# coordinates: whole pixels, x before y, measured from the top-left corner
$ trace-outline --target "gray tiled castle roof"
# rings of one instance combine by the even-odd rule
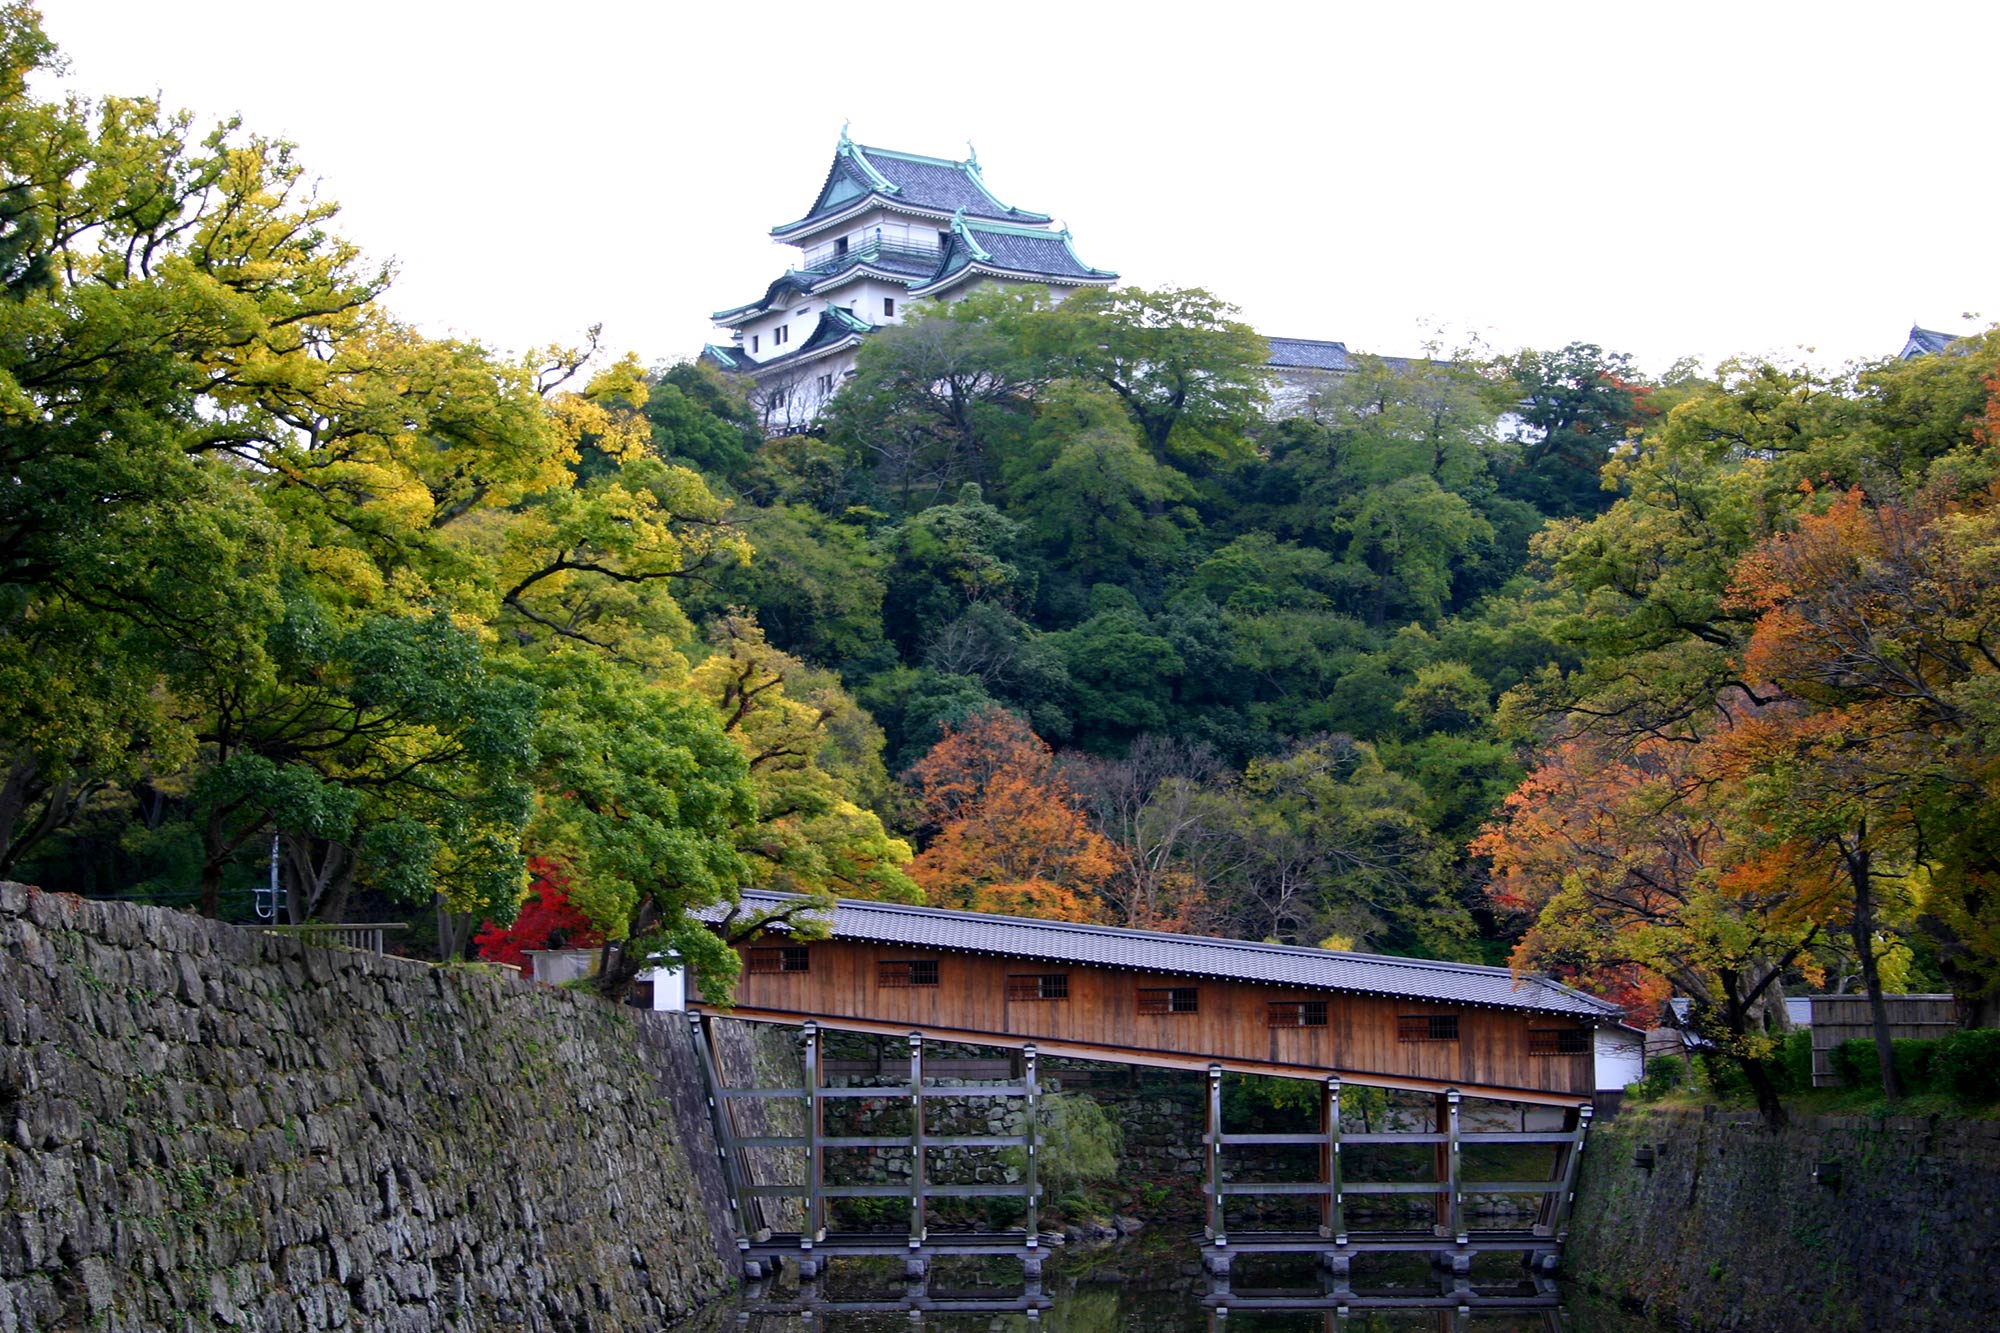
[[[1270,352],[1267,364],[1276,367],[1345,371],[1353,368],[1353,362],[1343,342],[1272,337],[1268,340]]]
[[[1515,975],[1509,969],[974,913],[841,898],[831,912],[831,937],[903,946],[1276,985],[1301,989],[1353,992],[1432,1002],[1522,1010],[1600,1021],[1616,1020],[1618,1007],[1535,974]],[[743,909],[762,912],[797,900],[793,895],[747,890],[742,896]],[[727,910],[717,906],[701,913],[712,924],[721,922]]]
[[[811,208],[801,219],[772,228],[774,236],[801,229],[820,218],[845,211],[870,195],[905,206],[945,213],[965,212],[968,216],[1028,223],[1048,222],[1048,216],[1004,204],[985,188],[975,161],[959,162],[855,144],[843,137],[825,181]]]
[[[1900,359],[1907,360],[1920,356],[1942,353],[1957,339],[1953,335],[1912,325],[1903,350],[1899,353]]]
[[[982,224],[962,217],[955,219],[949,240],[935,274],[911,290],[921,296],[950,283],[952,279],[974,265],[1018,275],[1073,282],[1103,283],[1115,280],[1118,274],[1085,265],[1076,255],[1065,232]]]

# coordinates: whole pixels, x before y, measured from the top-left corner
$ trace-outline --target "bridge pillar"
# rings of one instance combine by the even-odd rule
[[[752,1210],[754,1206],[737,1148],[730,1111],[720,1092],[724,1084],[716,1059],[705,1016],[700,1011],[688,1011],[691,1030],[701,1072],[718,1154],[729,1193],[728,1197],[739,1250],[746,1249],[758,1230],[758,1221]],[[753,1263],[745,1263],[746,1273],[757,1266]]]
[[[925,1199],[926,1163],[923,1050],[923,1033],[913,1030],[908,1037],[910,1050],[909,1093],[912,1121],[910,1143],[911,1158],[909,1247],[913,1250],[923,1247],[927,1234]]]
[[[1205,1231],[1208,1238],[1217,1246],[1227,1245],[1222,1174],[1223,1121],[1222,1110],[1222,1071],[1220,1065],[1210,1064],[1208,1071],[1206,1154],[1206,1175],[1208,1199],[1208,1215]],[[1225,1260],[1221,1271],[1227,1272],[1226,1257],[1221,1257]]]
[[[826,1174],[823,1141],[825,1135],[823,1087],[825,1083],[819,1025],[809,1021],[803,1025],[804,1043],[803,1060],[804,1080],[808,1098],[806,1112],[806,1176],[807,1202],[801,1249],[807,1253],[826,1236],[824,1188]]]
[[[1025,1262],[1028,1276],[1039,1276],[1041,1268],[1039,1248],[1039,1149],[1041,1142],[1039,1116],[1038,1057],[1035,1045],[1027,1044],[1021,1052],[1021,1077],[1024,1090],[1024,1132],[1026,1143],[1025,1187],[1026,1191],[1025,1244],[1030,1253]]]
[[[1593,1104],[1584,1101],[1569,1117],[1572,1139],[1566,1150],[1559,1188],[1550,1201],[1548,1230],[1559,1245],[1566,1239],[1567,1222],[1574,1200],[1574,1193],[1593,1113]]]
[[[1341,1129],[1341,1079],[1337,1076],[1329,1076],[1325,1082],[1322,1099],[1321,1128],[1326,1138],[1321,1150],[1322,1179],[1327,1189],[1322,1205],[1323,1218],[1319,1233],[1341,1245],[1346,1245],[1346,1234],[1340,1141]]]

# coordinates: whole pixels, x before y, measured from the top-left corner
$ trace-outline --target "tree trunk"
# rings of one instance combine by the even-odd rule
[[[1788,1126],[1788,1117],[1777,1091],[1762,1060],[1749,1058],[1740,1054],[1735,1057],[1753,1092],[1766,1128],[1774,1132],[1782,1130]]]
[[[1890,1026],[1877,963],[1873,950],[1874,916],[1871,853],[1866,844],[1866,829],[1864,824],[1851,846],[1843,843],[1842,854],[1854,888],[1854,909],[1852,917],[1852,937],[1870,1006],[1872,1027],[1884,1093],[1892,1102],[1904,1096],[1895,1068]]]
[[[661,919],[657,906],[649,898],[636,910],[625,941],[606,941],[601,955],[598,982],[599,993],[614,1002],[622,1000],[630,986],[647,961],[644,951],[633,947],[634,941],[648,936]]]
[[[1783,1130],[1789,1123],[1788,1114],[1761,1058],[1753,1057],[1748,1051],[1750,1011],[1765,987],[1753,987],[1748,1000],[1741,993],[1741,976],[1733,970],[1725,968],[1717,971],[1723,995],[1723,1018],[1728,1038],[1727,1053],[1744,1075],[1752,1091],[1766,1128],[1773,1132]]]
[[[435,895],[434,902],[436,913],[438,947],[440,962],[452,962],[462,959],[474,925],[473,915],[454,911],[442,895]]]

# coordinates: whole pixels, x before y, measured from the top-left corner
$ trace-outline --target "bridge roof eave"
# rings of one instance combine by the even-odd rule
[[[1518,975],[1505,968],[1335,951],[966,912],[863,900],[839,899],[829,919],[819,918],[833,939],[1036,962],[1112,968],[1138,973],[1266,984],[1290,989],[1379,996],[1407,1001],[1536,1013],[1605,1025],[1623,1017],[1620,1007],[1536,974]],[[766,890],[743,893],[744,906],[766,910],[798,899]],[[727,909],[714,906],[702,915],[719,924]]]
[[[1429,1093],[1457,1092],[1465,1096],[1570,1108],[1591,1101],[1591,1094],[1420,1078],[1368,1071],[1356,1071],[1106,1045],[1003,1033],[892,1023],[842,1016],[690,1003],[689,1010],[714,1017],[795,1026],[810,1022],[822,1029],[901,1038],[918,1029],[928,1041],[1012,1049],[1033,1046],[1038,1054],[1198,1072],[1217,1066],[1224,1072],[1312,1080],[1338,1076],[1344,1084]]]

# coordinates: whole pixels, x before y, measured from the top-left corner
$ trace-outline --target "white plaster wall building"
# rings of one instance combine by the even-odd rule
[[[1051,216],[1005,205],[986,187],[976,157],[956,161],[858,145],[843,131],[824,183],[804,217],[770,229],[774,242],[799,249],[800,257],[753,302],[714,313],[729,340],[704,347],[703,358],[729,373],[746,375],[754,382],[753,399],[770,433],[784,433],[809,424],[852,372],[859,344],[876,328],[901,321],[913,300],[958,298],[982,282],[1041,285],[1059,295],[1080,286],[1111,286],[1118,274],[1085,265]]]

